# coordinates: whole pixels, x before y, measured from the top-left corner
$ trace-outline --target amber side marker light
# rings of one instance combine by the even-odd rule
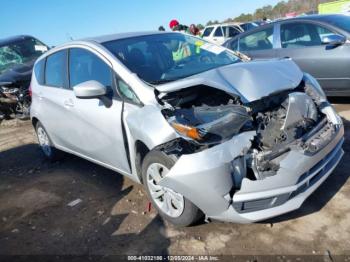
[[[173,122],[171,124],[175,130],[176,130],[180,133],[190,138],[197,140],[201,140],[202,138],[200,134],[198,129],[194,127],[188,126]]]

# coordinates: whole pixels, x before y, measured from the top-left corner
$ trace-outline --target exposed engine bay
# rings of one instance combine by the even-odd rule
[[[164,94],[158,93],[158,99],[164,108],[162,113],[170,124],[186,143],[176,144],[177,152],[181,152],[181,147],[185,147],[187,143],[198,150],[216,145],[230,139],[239,133],[247,131],[256,131],[256,135],[249,150],[242,159],[247,170],[243,175],[252,180],[258,180],[275,175],[279,168],[279,163],[287,152],[294,148],[299,148],[307,151],[311,154],[320,149],[335,128],[325,120],[325,116],[320,110],[323,102],[317,94],[308,89],[303,81],[297,88],[277,93],[249,103],[242,103],[239,97],[205,85],[196,86]],[[309,139],[319,130],[324,129],[325,137],[318,137],[312,144]],[[240,186],[241,178],[236,183]],[[188,150],[183,149],[182,154]],[[175,153],[170,150],[168,153]],[[310,142],[305,143],[306,139]]]
[[[25,82],[25,83],[20,82],[16,83],[0,83],[0,121],[2,117],[3,118],[9,119],[11,114],[14,114],[16,118],[24,120],[29,118],[29,112],[30,108],[31,100],[28,87],[29,83]]]

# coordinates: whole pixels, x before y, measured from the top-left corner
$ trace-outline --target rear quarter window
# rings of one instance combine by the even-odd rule
[[[204,31],[202,36],[205,37],[211,36],[210,35],[212,31],[213,31],[214,27],[207,27]]]
[[[37,81],[40,85],[44,85],[45,66],[45,63],[46,59],[42,59],[35,64],[34,68],[33,72],[34,70],[35,79],[36,77]]]

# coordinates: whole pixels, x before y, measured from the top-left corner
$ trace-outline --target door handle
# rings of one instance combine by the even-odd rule
[[[66,100],[64,101],[64,105],[67,107],[73,107],[74,105],[73,100],[71,99]]]
[[[43,99],[43,95],[42,92],[40,92],[38,93],[38,97],[41,101]]]

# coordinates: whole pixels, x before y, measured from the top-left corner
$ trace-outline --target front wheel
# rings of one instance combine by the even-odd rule
[[[145,187],[153,205],[158,211],[161,216],[175,225],[180,226],[189,226],[195,223],[204,216],[201,210],[182,195],[169,188],[161,186],[157,183],[166,175],[175,163],[175,160],[167,155],[160,151],[151,151],[146,156],[142,165],[142,176]]]

